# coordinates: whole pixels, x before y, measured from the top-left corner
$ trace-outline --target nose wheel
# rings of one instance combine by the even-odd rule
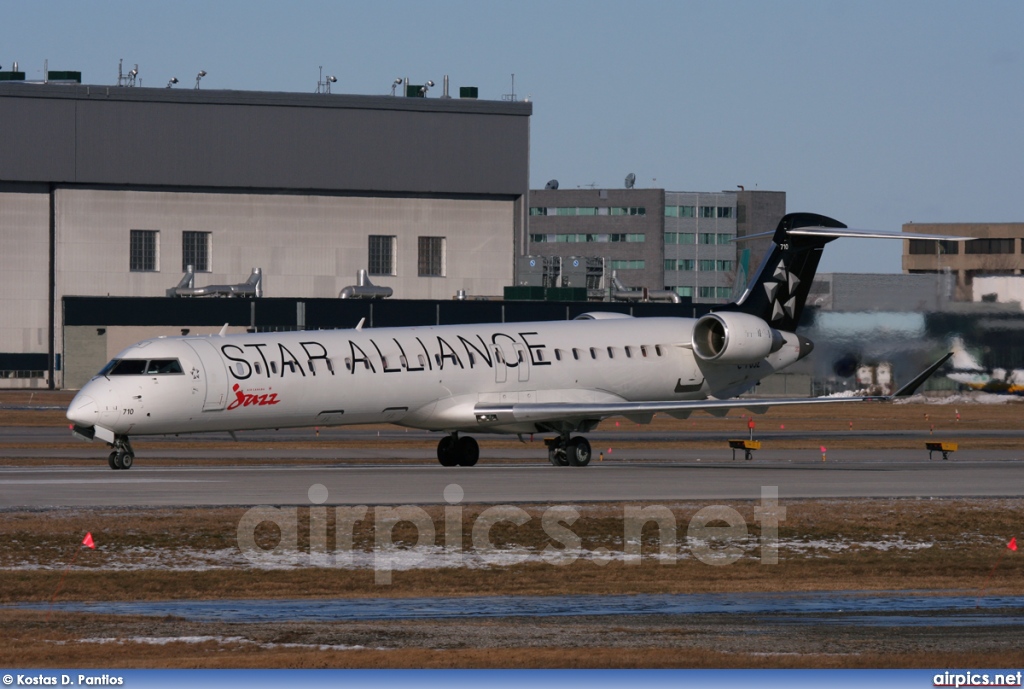
[[[134,462],[134,452],[128,440],[127,436],[115,438],[114,449],[108,456],[108,464],[111,469],[116,470],[126,470],[131,468]]]

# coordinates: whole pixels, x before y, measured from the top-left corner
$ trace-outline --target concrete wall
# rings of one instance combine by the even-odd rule
[[[56,289],[58,295],[124,296],[162,296],[182,278],[182,231],[211,232],[211,272],[196,274],[196,286],[244,282],[253,267],[263,268],[265,296],[336,298],[341,288],[355,283],[356,271],[368,265],[368,235],[377,234],[396,236],[396,275],[371,277],[375,284],[393,287],[395,298],[450,298],[461,288],[471,295],[498,295],[513,281],[512,232],[514,209],[513,201],[422,198],[411,199],[332,196],[232,194],[59,189],[56,198]],[[129,272],[129,238],[132,228],[159,231],[159,269],[155,272]],[[418,236],[438,236],[446,238],[445,277],[418,277]],[[58,301],[54,315],[58,331],[63,320]],[[45,297],[40,308],[45,322]]]
[[[49,246],[49,195],[45,189],[35,192],[6,191],[0,186],[0,294],[3,316],[0,320],[0,352],[43,353],[48,352]]]

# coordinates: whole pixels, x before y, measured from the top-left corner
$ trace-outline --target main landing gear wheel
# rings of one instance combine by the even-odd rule
[[[111,470],[116,470],[120,467],[118,467],[117,451],[112,451],[108,457],[108,464]]]
[[[442,466],[450,467],[458,465],[458,457],[456,453],[456,441],[455,437],[449,435],[444,437],[439,441],[437,449],[437,456],[439,461]]]
[[[468,436],[459,437],[456,433],[444,437],[439,441],[437,451],[438,459],[442,466],[450,467],[455,466],[472,467],[479,461],[479,446],[476,440]]]
[[[457,457],[457,462],[459,466],[468,467],[474,466],[478,461],[479,457],[479,446],[476,440],[468,436],[463,436],[458,439],[455,444],[455,450]]]
[[[567,433],[557,438],[549,438],[545,440],[548,450],[549,462],[555,466],[576,466],[581,467],[589,464],[592,456],[591,444],[583,437],[570,438]]]
[[[576,437],[570,441],[566,450],[566,455],[570,465],[580,467],[588,465],[591,459],[592,454],[590,442],[583,437]]]
[[[551,446],[548,451],[549,462],[554,466],[559,467],[568,466],[569,462],[566,456],[566,452],[563,448]]]

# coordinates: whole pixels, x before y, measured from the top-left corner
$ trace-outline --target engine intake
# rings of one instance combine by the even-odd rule
[[[693,351],[701,360],[726,364],[745,364],[756,363],[783,346],[784,340],[781,333],[773,329],[763,320],[755,316],[739,312],[710,313],[700,318],[694,328],[692,336]]]

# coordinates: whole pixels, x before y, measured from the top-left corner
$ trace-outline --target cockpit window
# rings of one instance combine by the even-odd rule
[[[146,370],[146,374],[150,375],[163,374],[179,374],[183,373],[182,367],[177,359],[156,359],[149,361]]]
[[[183,370],[178,359],[155,359],[151,360],[141,359],[114,359],[105,366],[98,374],[105,376],[182,374]]]

